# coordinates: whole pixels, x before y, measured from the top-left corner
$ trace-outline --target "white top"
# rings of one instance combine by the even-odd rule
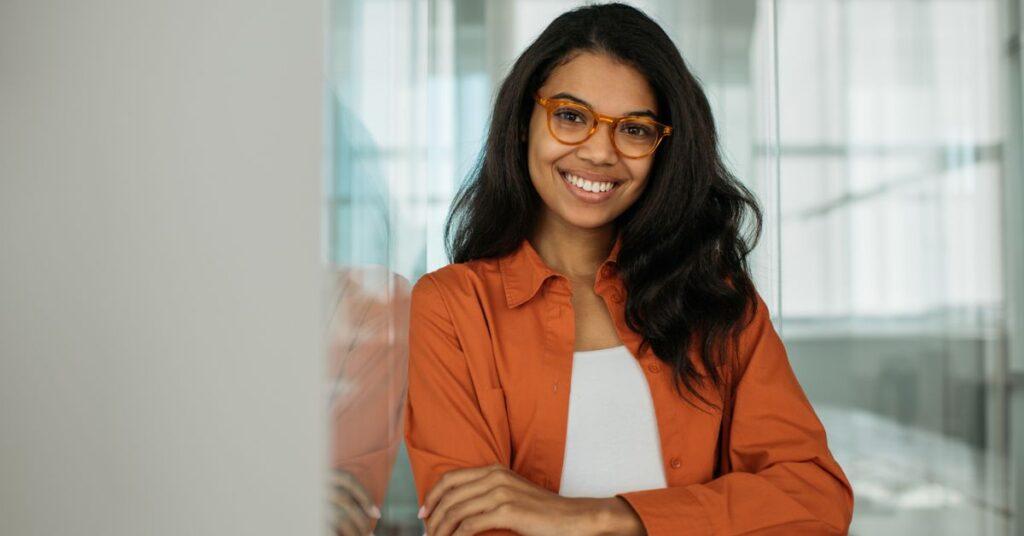
[[[565,451],[559,495],[576,497],[611,497],[618,493],[667,487],[663,466],[658,428],[648,384],[639,363],[624,345],[611,348],[574,352]]]

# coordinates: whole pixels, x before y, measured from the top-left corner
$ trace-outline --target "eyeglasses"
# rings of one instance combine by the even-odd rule
[[[599,122],[605,122],[610,125],[609,134],[614,148],[623,156],[629,158],[642,158],[653,153],[664,138],[672,133],[672,127],[660,123],[648,117],[636,116],[612,117],[597,113],[588,106],[565,99],[548,99],[534,93],[535,101],[547,110],[547,124],[550,134],[559,142],[570,145],[579,145],[586,141],[596,132]]]

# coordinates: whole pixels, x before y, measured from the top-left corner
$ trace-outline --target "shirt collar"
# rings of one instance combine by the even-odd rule
[[[498,261],[508,308],[514,308],[533,298],[545,280],[553,276],[560,276],[561,274],[547,266],[528,239],[524,238],[516,250],[502,257]],[[604,279],[614,276],[617,272],[618,256],[621,245],[621,234],[617,234],[614,244],[608,256],[598,268],[595,286]]]

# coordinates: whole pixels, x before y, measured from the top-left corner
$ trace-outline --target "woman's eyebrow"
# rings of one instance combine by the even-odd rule
[[[561,92],[549,98],[554,99],[567,99],[592,108],[594,107],[587,102],[573,95],[565,92]],[[657,119],[657,116],[650,110],[639,110],[628,112],[623,116],[647,116],[653,119]]]

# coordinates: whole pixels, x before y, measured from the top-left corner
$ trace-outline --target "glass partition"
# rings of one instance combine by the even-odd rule
[[[850,476],[857,498],[853,533],[1006,534],[1009,526],[1006,393],[1007,355],[1006,304],[1004,298],[1002,199],[1005,152],[1021,149],[1005,143],[1008,98],[1000,73],[1006,51],[1000,30],[1001,6],[997,1],[855,1],[783,0],[777,1],[778,39],[780,207],[777,224],[781,238],[781,328],[794,366],[827,426],[835,454]]]
[[[726,163],[758,196],[766,211],[765,231],[752,259],[755,281],[771,310],[798,376],[827,429],[830,447],[854,485],[856,504],[851,534],[1009,534],[1011,517],[1008,391],[1010,366],[1007,285],[1019,285],[1019,275],[1006,270],[1005,224],[1007,180],[1019,180],[1019,98],[1019,27],[1005,22],[1018,3],[995,0],[735,0],[631,1],[664,25],[711,98]],[[330,14],[324,222],[325,305],[332,321],[324,328],[330,348],[326,399],[331,411],[332,467],[354,494],[367,493],[383,510],[375,534],[423,534],[411,474],[402,444],[408,295],[418,276],[448,263],[442,245],[442,227],[452,196],[480,154],[497,85],[517,55],[556,16],[580,2],[536,0],[332,0]]]

